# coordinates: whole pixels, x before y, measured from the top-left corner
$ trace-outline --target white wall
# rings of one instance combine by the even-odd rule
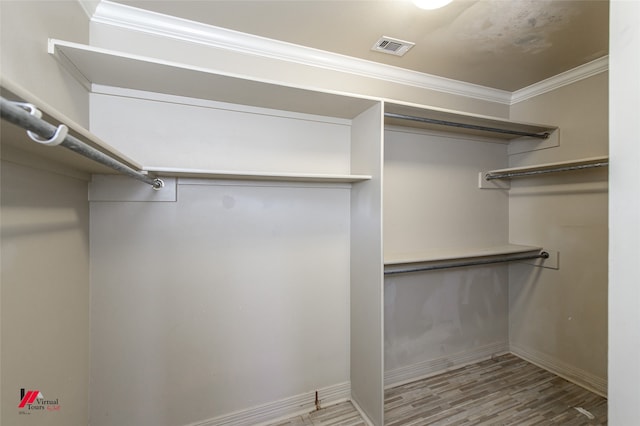
[[[344,386],[347,398],[350,378],[349,307],[350,260],[350,185],[339,185],[199,180],[179,180],[176,202],[91,202],[91,310],[92,314],[91,423],[97,425],[177,425],[206,420],[309,393],[308,399],[294,410],[312,409],[315,389],[326,403],[327,392]],[[92,96],[92,131],[122,144],[117,147],[148,164],[246,170],[349,173],[350,165],[350,121],[299,115],[276,117],[273,111],[250,109],[251,113],[222,109],[110,96]],[[148,132],[146,116],[163,125],[161,130]]]
[[[85,89],[77,83],[52,55],[47,54],[47,38],[57,38],[87,44],[89,37],[89,19],[77,1],[1,1],[0,6],[0,40],[2,49],[0,49],[0,66],[2,77],[22,86],[45,102],[54,106],[61,112],[82,125],[88,126],[88,96]]]
[[[173,167],[211,170],[334,174],[350,174],[350,120],[294,113],[286,114],[270,109],[240,107],[219,102],[201,101],[182,97],[162,96],[159,101],[143,99],[150,94],[144,92],[117,91],[123,95],[91,94],[91,131],[103,139],[110,141],[111,145],[147,167]]]
[[[89,318],[89,211],[86,182],[3,161],[1,167],[1,273],[0,277],[2,356],[1,360],[2,380],[1,384],[2,410],[0,421],[3,425],[85,425],[88,420]],[[21,388],[40,391],[47,400],[57,400],[58,411],[47,411],[45,406],[34,404],[34,410],[18,408]]]
[[[610,173],[611,192],[609,209],[610,213],[609,328],[609,423],[614,426],[622,426],[636,423],[640,404],[640,368],[638,362],[640,355],[640,290],[637,270],[640,257],[640,186],[640,146],[637,142],[638,111],[640,111],[640,87],[637,77],[640,73],[640,60],[637,53],[640,49],[640,3],[629,1],[612,1],[610,12],[611,35],[610,42],[610,156],[611,160]]]
[[[209,181],[187,181],[178,185],[177,202],[91,202],[91,310],[92,314],[91,425],[178,425],[201,421],[349,381],[349,189],[278,185],[232,184]],[[313,397],[306,402],[310,410]]]
[[[529,274],[527,268],[520,265],[510,265],[510,343],[512,352],[606,395],[607,333],[607,213],[608,189],[606,169],[588,170],[512,179],[509,200],[509,237],[512,243],[536,245],[559,252],[559,269],[541,268],[536,275]],[[607,74],[603,73],[513,105],[511,119],[549,123],[560,126],[560,146],[509,156],[510,167],[608,155]]]
[[[0,277],[1,327],[0,365],[2,380],[0,386],[0,423],[4,425],[82,425],[88,422],[89,302],[88,207],[86,182],[32,168],[44,161],[25,155],[9,155],[1,144],[2,148],[1,233],[2,272]],[[80,42],[88,42],[88,18],[76,1],[1,1],[0,6],[0,68],[3,83],[9,81],[24,88],[78,122],[88,124],[88,95],[47,52],[47,37],[58,37]],[[47,400],[58,400],[60,411],[39,411],[21,415],[18,406],[21,387],[27,390],[40,390]],[[6,143],[8,134],[3,133],[2,145]],[[61,167],[50,167],[65,174]]]
[[[467,137],[453,133],[430,133],[412,129],[394,128],[385,130],[384,168],[385,173],[384,188],[385,197],[384,240],[385,257],[394,257],[398,255],[423,253],[428,251],[461,250],[506,244],[508,239],[508,197],[504,191],[480,190],[477,186],[478,171],[507,167],[506,144],[488,142],[478,137]]]

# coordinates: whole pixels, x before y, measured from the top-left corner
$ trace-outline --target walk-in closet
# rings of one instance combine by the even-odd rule
[[[382,65],[365,65],[350,58],[209,25],[169,11],[175,2],[72,1],[1,2],[1,289],[1,425],[169,426],[334,424],[371,425],[524,422],[627,425],[634,414],[624,405],[637,396],[636,375],[620,371],[638,352],[633,320],[640,312],[630,259],[638,256],[638,191],[626,185],[637,176],[638,147],[622,141],[633,122],[624,111],[639,107],[626,85],[639,63],[625,49],[638,44],[638,5],[615,1],[610,3],[610,50],[527,90],[500,90]],[[258,11],[269,2],[222,3],[220,14],[253,6]],[[273,7],[323,7],[321,1],[295,6],[274,3]],[[512,390],[511,376],[527,390]],[[557,413],[551,401],[567,406]]]

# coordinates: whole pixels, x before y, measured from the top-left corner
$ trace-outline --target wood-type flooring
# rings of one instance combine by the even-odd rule
[[[326,407],[308,414],[292,418],[285,421],[275,423],[269,426],[306,426],[311,425],[334,426],[367,426],[360,415],[351,402],[347,401],[342,403]]]
[[[492,359],[450,371],[442,374],[385,390],[385,426],[398,426],[447,425],[451,426],[468,425],[498,426],[505,425],[530,426],[559,425],[568,426],[607,425],[607,403],[606,399],[519,358],[510,353]],[[274,424],[273,426],[315,425],[330,426],[357,426],[366,425],[351,403],[345,402]]]

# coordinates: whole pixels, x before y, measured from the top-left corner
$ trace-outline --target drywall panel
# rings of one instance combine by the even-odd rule
[[[611,47],[610,60],[610,153],[611,165],[610,169],[611,191],[609,210],[610,243],[609,296],[609,357],[608,361],[609,387],[609,422],[613,425],[632,424],[637,421],[640,404],[640,368],[638,362],[640,355],[640,289],[638,283],[638,260],[640,256],[640,177],[640,145],[630,141],[629,137],[636,134],[640,107],[640,85],[637,77],[640,73],[640,58],[637,53],[640,49],[640,2],[612,1],[610,8]]]
[[[135,158],[147,167],[164,167],[240,171],[304,173],[349,173],[350,121],[308,115],[283,113],[278,111],[212,102],[196,106],[187,104],[185,98],[170,97],[164,100],[153,100],[113,95],[91,94],[91,131],[118,149]]]
[[[382,173],[383,127],[382,105],[376,105],[355,119],[352,128],[352,152],[351,159],[353,171],[357,173],[366,173],[372,176],[371,180],[354,184],[352,189],[351,206],[351,330],[351,368],[352,398],[374,425],[383,425],[383,287],[382,212]]]
[[[607,170],[595,170],[573,178],[566,176],[562,184],[552,177],[519,182],[519,186],[512,189],[510,212],[513,217],[511,239],[518,241],[526,241],[557,250],[561,253],[558,270],[542,269],[533,275],[521,265],[512,265],[510,272],[510,343],[516,353],[546,364],[550,368],[606,395],[607,313]]]
[[[384,243],[385,256],[399,258],[403,253],[408,255],[437,250],[461,249],[465,251],[506,244],[508,240],[508,192],[501,190],[486,191],[477,188],[477,173],[490,167],[504,168],[507,158],[505,145],[463,138],[454,134],[433,134],[417,131],[396,129],[385,131],[384,230]]]
[[[607,363],[608,181],[607,170],[603,168],[543,175],[536,177],[512,179],[509,201],[509,236],[511,242],[532,244],[560,252],[559,270],[540,269],[536,275],[531,275],[519,265],[510,266],[510,344],[514,352],[547,368],[606,395]],[[607,74],[600,74],[514,105],[512,109],[513,119],[552,120],[561,128],[562,139],[559,147],[510,156],[510,166],[515,167],[607,155],[608,149]]]
[[[88,423],[89,335],[89,206],[87,200],[87,182],[25,167],[3,161],[1,165],[1,264],[0,287],[1,337],[1,389],[2,408],[0,423],[4,425],[50,425],[55,426],[84,425]],[[21,390],[40,392],[43,396],[20,408]]]
[[[88,214],[86,198],[86,183],[54,174],[27,169],[2,161],[2,211],[1,340],[0,365],[2,380],[0,388],[0,423],[4,425],[55,425],[86,424],[88,420]],[[88,18],[77,2],[21,1],[1,1],[0,6],[0,51],[1,77],[3,84],[19,85],[79,123],[88,126],[88,97],[85,90],[46,52],[47,37],[56,36],[82,42],[88,41],[89,33]],[[47,401],[58,399],[57,410],[32,410],[30,415],[18,413],[30,411],[18,408],[21,388],[40,391]],[[30,165],[43,164],[42,160],[21,152],[6,152],[3,146],[2,159],[10,157]],[[74,172],[53,166],[57,170],[68,175]]]
[[[396,382],[415,379],[506,350],[508,346],[508,275],[506,266],[485,266],[479,267],[456,268],[451,270],[404,274],[385,278],[385,369],[388,379],[387,386]]]
[[[518,167],[587,158],[604,156],[608,155],[608,73],[604,72],[515,104],[511,108],[510,119],[520,121],[542,122],[558,126],[560,142],[559,146],[541,150],[510,155],[509,160],[509,167]]]
[[[1,1],[0,6],[0,61],[2,65],[2,79],[7,79],[21,86],[83,126],[88,127],[89,122],[88,97],[86,90],[47,52],[47,41],[50,36],[83,43],[89,40],[89,20],[78,1]]]
[[[180,179],[176,203],[114,202],[91,202],[91,334],[91,425],[128,424],[162,426],[192,424],[349,381],[349,358],[350,188],[241,182],[212,181],[206,186],[201,179],[191,186],[188,179]]]

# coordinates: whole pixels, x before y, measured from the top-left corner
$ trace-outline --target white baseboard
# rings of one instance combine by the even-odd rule
[[[526,349],[514,345],[510,345],[510,352],[526,361],[531,363],[571,382],[606,398],[607,396],[607,380],[596,376],[588,372],[565,363],[545,354],[530,349]]]
[[[504,341],[482,346],[448,356],[421,362],[385,372],[385,388],[388,388],[419,380],[510,352],[519,357],[578,385],[605,397],[607,396],[607,381],[583,370],[574,367],[543,354],[511,345]],[[190,424],[184,426],[244,426],[249,425],[258,426],[304,414],[314,410],[315,390],[281,400]],[[349,381],[324,388],[318,389],[321,405],[326,406],[351,400],[351,387]],[[374,425],[355,401],[351,401],[362,417],[369,426]]]
[[[305,393],[273,402],[209,419],[189,424],[184,426],[257,426],[308,413],[315,409],[315,391],[310,391]],[[318,389],[319,400],[322,406],[326,406],[349,400],[351,396],[351,386],[349,381],[324,388]]]
[[[384,377],[385,389],[388,388],[419,380],[448,371],[491,358],[495,356],[504,354],[510,352],[507,340],[490,344],[470,349],[470,350],[453,354],[449,356],[435,359],[422,361],[418,363],[392,370],[386,371]]]

